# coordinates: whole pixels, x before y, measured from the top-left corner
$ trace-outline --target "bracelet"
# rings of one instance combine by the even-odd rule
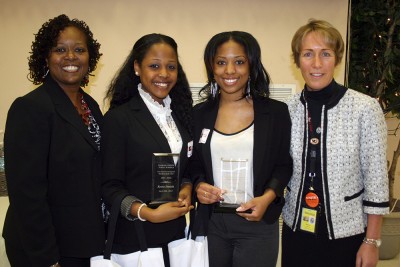
[[[148,206],[144,203],[142,203],[139,207],[137,211],[137,218],[141,221],[147,221],[141,217],[140,214],[141,209],[145,206]]]
[[[363,240],[363,243],[370,245],[374,245],[377,249],[378,248],[380,247],[382,242],[381,239],[376,239],[366,238],[366,236]]]

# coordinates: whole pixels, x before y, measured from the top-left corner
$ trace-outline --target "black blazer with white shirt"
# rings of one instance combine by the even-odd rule
[[[10,203],[5,220],[3,234],[7,244],[24,251],[28,256],[32,266],[49,266],[57,262],[60,256],[86,258],[101,254],[104,247],[105,238],[102,214],[100,189],[101,183],[101,159],[98,147],[69,98],[54,80],[48,75],[44,84],[26,95],[15,100],[8,113],[5,134],[5,167]],[[103,116],[96,101],[81,90],[83,96],[99,126],[101,126]]]
[[[114,200],[119,196],[123,197],[129,195],[133,196],[144,202],[150,201],[151,197],[152,175],[152,153],[172,153],[166,138],[138,92],[128,102],[108,111],[105,115],[102,139],[103,169],[103,196],[107,205],[111,206]],[[186,225],[185,216],[163,223],[151,223],[147,221],[143,223],[146,239],[149,247],[156,247],[184,236],[184,229]],[[139,250],[139,246],[135,229],[134,222],[120,216],[117,222],[113,250],[117,253],[127,253]],[[180,154],[180,183],[184,181],[183,177],[188,161],[188,146],[191,139],[188,133],[172,112],[173,117],[182,138],[182,148]]]
[[[284,203],[283,192],[292,174],[292,160],[289,154],[291,122],[287,106],[282,102],[267,98],[265,99],[254,99],[254,126],[253,171],[254,177],[253,192],[255,197],[262,195],[266,189],[270,188],[274,190],[277,195],[277,199],[269,206],[263,218],[268,224],[277,221]],[[189,167],[194,189],[201,182],[205,182],[214,185],[211,155],[210,142],[214,131],[214,127],[218,112],[219,101],[215,101],[208,101],[198,104],[194,109],[194,153]],[[198,209],[198,214],[207,221],[212,211],[213,205],[204,205],[199,202]],[[199,142],[204,128],[210,130],[206,139]]]

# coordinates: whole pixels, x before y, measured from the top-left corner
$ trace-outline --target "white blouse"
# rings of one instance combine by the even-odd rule
[[[210,145],[211,150],[212,166],[214,181],[214,185],[219,188],[223,189],[228,192],[224,196],[224,201],[230,203],[243,203],[248,201],[254,197],[253,190],[253,161],[254,131],[254,123],[251,126],[235,134],[224,134],[214,130]],[[236,190],[238,194],[230,194]]]

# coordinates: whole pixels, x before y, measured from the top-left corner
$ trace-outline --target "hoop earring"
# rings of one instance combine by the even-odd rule
[[[215,98],[218,90],[218,84],[214,81],[215,82],[211,82],[210,85],[210,92],[213,98]]]
[[[47,71],[45,71],[44,75],[42,77],[44,80],[46,78],[49,72],[49,70],[47,67]],[[45,67],[44,69],[46,69]]]
[[[247,83],[246,94],[245,93],[246,97],[250,97],[250,92],[251,88],[250,84],[251,80],[250,75]]]
[[[83,79],[83,82],[85,85],[88,84],[89,80],[89,74],[86,74]]]

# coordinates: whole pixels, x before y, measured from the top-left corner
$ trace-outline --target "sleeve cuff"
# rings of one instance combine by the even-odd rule
[[[283,196],[283,190],[281,188],[281,184],[279,180],[277,179],[271,179],[268,184],[266,188],[268,188],[272,189],[275,193],[277,198]]]
[[[127,196],[122,200],[120,210],[122,216],[128,220],[131,221],[137,220],[138,218],[131,215],[130,213],[132,204],[135,202],[138,202],[143,203],[142,201],[137,198],[133,196]]]

